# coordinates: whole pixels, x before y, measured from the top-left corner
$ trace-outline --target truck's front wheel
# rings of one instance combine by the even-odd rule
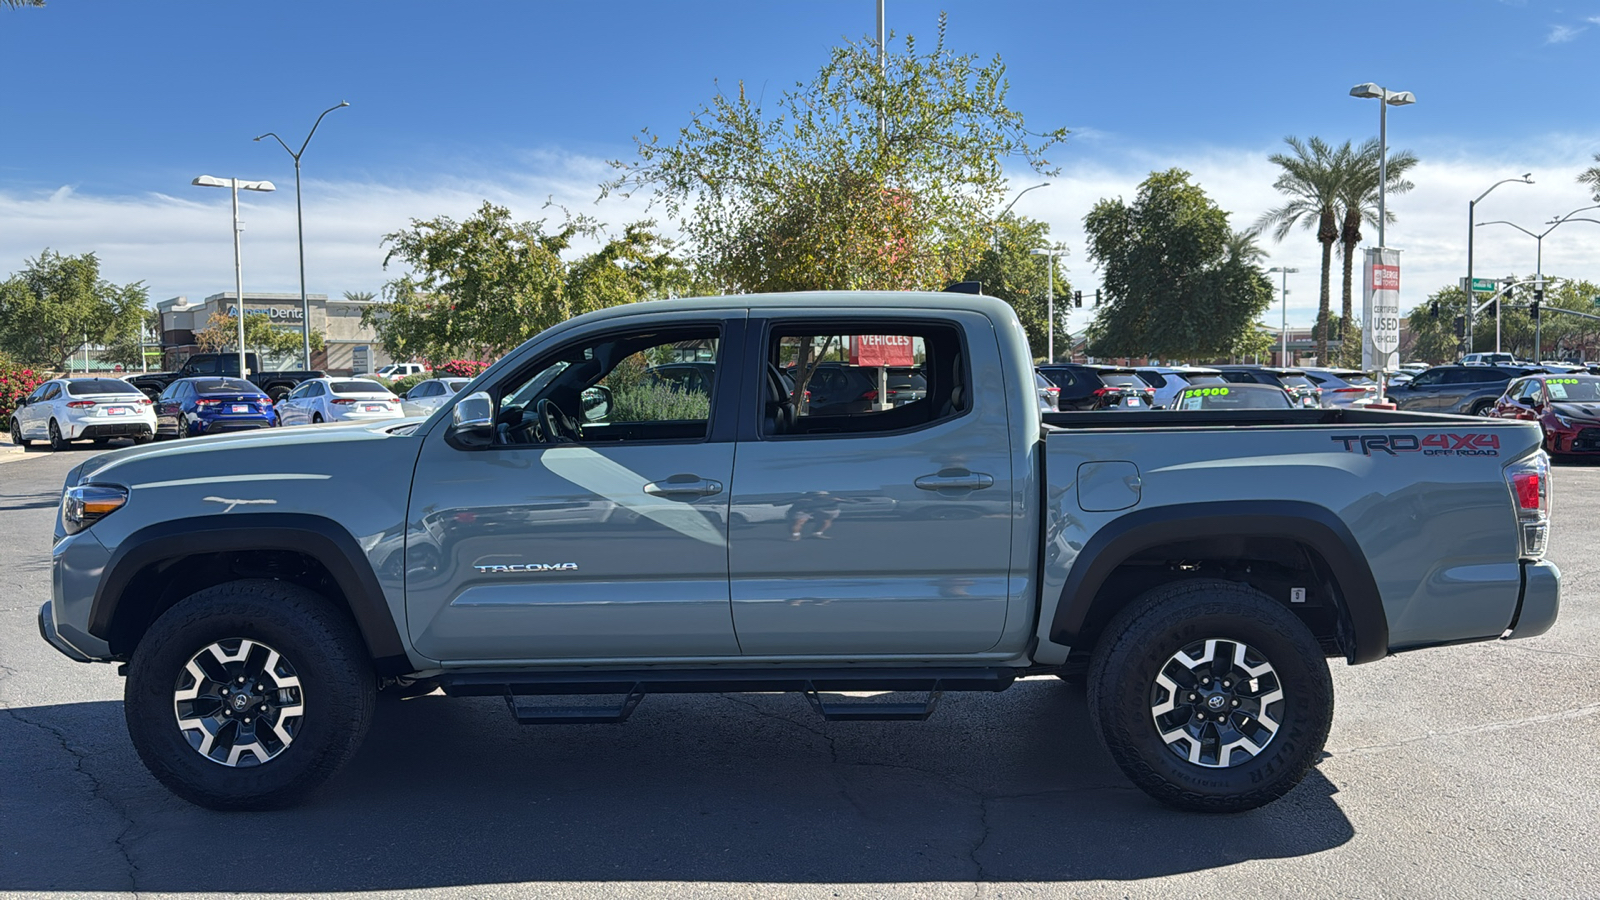
[[[1198,580],[1159,587],[1140,598],[1109,622],[1089,668],[1089,710],[1106,747],[1126,775],[1150,795],[1171,806],[1194,811],[1233,812],[1255,808],[1279,798],[1298,784],[1320,756],[1330,728],[1334,702],[1331,679],[1320,646],[1307,627],[1288,610],[1250,587],[1230,582]]]
[[[360,746],[374,711],[376,685],[359,635],[346,615],[309,590],[282,581],[248,580],[223,584],[197,592],[159,616],[132,655],[125,691],[125,716],[133,744],[148,769],[173,792],[198,805],[221,810],[280,808],[294,804],[332,775]]]

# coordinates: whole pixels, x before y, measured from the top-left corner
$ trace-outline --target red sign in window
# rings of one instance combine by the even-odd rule
[[[851,339],[851,364],[856,366],[873,367],[885,366],[894,367],[909,367],[914,364],[913,337],[904,335],[857,335]]]

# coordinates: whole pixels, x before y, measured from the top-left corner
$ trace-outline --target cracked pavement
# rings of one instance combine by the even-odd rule
[[[1524,642],[1477,644],[1400,655],[1367,667],[1332,666],[1339,703],[1327,756],[1296,792],[1260,811],[1216,818],[1163,810],[1125,782],[1089,732],[1081,689],[1032,678],[1001,694],[948,694],[927,723],[825,723],[796,695],[649,696],[625,725],[518,727],[498,699],[384,701],[363,752],[306,807],[264,814],[216,814],[175,800],[144,771],[127,740],[114,668],[71,663],[39,640],[34,613],[49,591],[49,532],[60,480],[88,451],[30,454],[0,467],[0,717],[0,897],[332,895],[359,891],[413,897],[967,897],[1592,896],[1600,894],[1600,856],[1591,847],[1600,815],[1600,680],[1593,677],[1600,627],[1593,601],[1600,583],[1589,511],[1600,508],[1600,468],[1558,468],[1551,556],[1565,572],[1563,616],[1551,634]]]

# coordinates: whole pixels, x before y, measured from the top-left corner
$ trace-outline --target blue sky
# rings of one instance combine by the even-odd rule
[[[281,191],[247,203],[246,286],[295,290],[292,163],[279,147],[249,141],[268,129],[298,141],[320,110],[343,99],[354,105],[329,116],[306,157],[307,259],[312,291],[377,290],[385,276],[379,238],[414,216],[465,215],[486,196],[536,219],[547,196],[617,224],[643,213],[637,203],[592,204],[605,159],[628,155],[638,129],[674,130],[720,84],[774,96],[815,71],[832,43],[867,36],[874,24],[873,0],[797,2],[423,3],[125,3],[52,0],[44,9],[0,10],[0,54],[12,79],[0,98],[0,275],[47,246],[67,252],[99,251],[108,278],[147,281],[154,299],[232,288],[225,192],[189,187],[198,173],[274,179]],[[1065,176],[1017,204],[1020,211],[1045,219],[1068,245],[1074,282],[1092,287],[1094,271],[1082,254],[1081,216],[1099,196],[1129,195],[1150,169],[1183,165],[1243,226],[1274,202],[1267,155],[1287,133],[1361,140],[1376,133],[1377,103],[1347,97],[1350,85],[1369,80],[1416,93],[1420,102],[1391,115],[1391,143],[1422,155],[1415,193],[1395,200],[1390,245],[1406,248],[1403,296],[1411,304],[1464,270],[1466,202],[1498,178],[1533,170],[1538,184],[1502,186],[1480,215],[1533,225],[1586,202],[1573,177],[1599,148],[1600,2],[1387,2],[1362,19],[1351,4],[1142,2],[887,2],[890,28],[931,42],[939,10],[948,12],[950,47],[1007,62],[1014,105],[1038,128],[1067,125],[1076,135],[1053,155]],[[1600,227],[1574,223],[1545,242],[1546,270],[1600,279]],[[1503,236],[1479,231],[1479,269],[1532,270],[1533,242],[1505,228]],[[1315,242],[1299,234],[1273,249],[1273,263],[1315,269]],[[1293,321],[1314,305],[1314,279],[1302,275],[1289,309]],[[1018,189],[1037,180],[1018,172]]]

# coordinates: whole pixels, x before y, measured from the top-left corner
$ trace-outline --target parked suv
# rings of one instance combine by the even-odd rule
[[[1065,364],[1051,364],[1037,367],[1039,371],[1060,388],[1058,402],[1060,411],[1115,409],[1148,409],[1152,407],[1155,390],[1138,377],[1134,368],[1097,365]]]
[[[1472,364],[1434,367],[1418,375],[1405,384],[1391,385],[1387,391],[1390,400],[1403,410],[1489,416],[1496,402],[1512,379],[1534,374],[1539,370],[1515,367]]]
[[[927,382],[919,368],[911,367],[888,367],[888,395],[883,404],[879,404],[877,368],[836,363],[820,363],[804,387],[808,393],[807,408],[812,415],[822,416],[855,414],[869,411],[880,406],[898,407],[923,399],[927,393]],[[799,377],[796,367],[791,366],[786,370],[791,379]]]
[[[1155,390],[1153,405],[1155,409],[1171,409],[1180,391],[1190,386],[1222,383],[1221,373],[1216,368],[1187,367],[1160,367],[1140,368],[1136,370],[1138,377]]]
[[[1280,387],[1288,393],[1296,405],[1309,408],[1319,408],[1322,403],[1322,390],[1306,377],[1306,371],[1299,369],[1250,365],[1218,366],[1224,380],[1231,383],[1248,384],[1266,384]]]

